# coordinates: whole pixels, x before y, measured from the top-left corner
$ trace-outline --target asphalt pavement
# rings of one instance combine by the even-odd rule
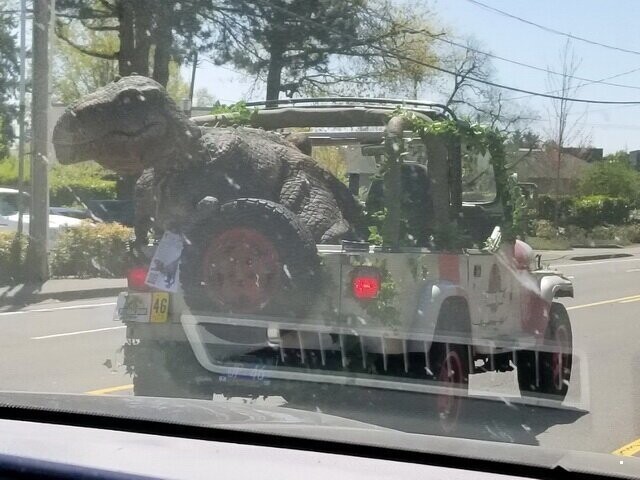
[[[510,401],[518,396],[515,372],[474,375],[470,380],[472,396],[490,390],[497,392],[494,400],[470,399],[466,409],[467,428],[457,431],[455,435],[560,448],[633,455],[640,452],[640,410],[637,406],[640,396],[640,321],[640,247],[613,251],[628,256],[595,260],[575,260],[582,252],[546,252],[542,261],[573,279],[576,298],[563,300],[570,314],[573,331],[574,350],[578,356],[565,408],[559,409],[523,405]],[[5,306],[0,312],[0,385],[4,391],[24,391],[78,393],[97,395],[132,395],[131,379],[124,371],[120,349],[125,339],[125,327],[112,320],[115,296],[72,301],[49,300],[23,307]],[[398,393],[385,393],[373,403],[353,401],[326,408],[326,412],[388,427],[419,433],[437,433],[435,423],[421,419],[430,402],[422,396]],[[269,403],[283,403],[282,399],[269,399]],[[307,408],[301,404],[293,407]]]
[[[116,297],[107,297],[98,299],[65,302],[49,301],[31,305],[20,309],[6,309],[0,313],[0,385],[4,391],[23,391],[69,393],[109,392],[111,387],[116,387],[116,391],[126,392],[131,390],[131,380],[117,364],[121,363],[122,355],[119,351],[125,340],[125,327],[113,319]]]

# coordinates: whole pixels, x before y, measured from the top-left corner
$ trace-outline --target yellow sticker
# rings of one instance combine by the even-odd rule
[[[167,322],[168,318],[169,297],[169,293],[153,293],[151,299],[150,318],[150,322],[155,323],[162,323]]]

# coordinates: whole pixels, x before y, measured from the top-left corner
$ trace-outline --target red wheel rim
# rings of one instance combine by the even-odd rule
[[[251,228],[235,227],[213,237],[205,254],[203,265],[203,278],[209,297],[231,311],[242,312],[259,311],[268,304],[281,285],[281,270],[278,253],[273,244],[265,235]]]
[[[437,378],[442,386],[449,388],[458,386],[464,382],[464,375],[463,371],[462,360],[457,351],[453,350],[449,350],[445,355]],[[450,432],[454,430],[456,426],[462,401],[460,397],[451,393],[444,393],[437,396],[437,411],[442,425],[445,432]]]
[[[553,386],[556,391],[562,391],[567,380],[565,373],[569,365],[569,354],[567,350],[569,349],[569,334],[565,326],[561,325],[555,329],[554,336],[554,344],[560,351],[552,353],[552,370]]]

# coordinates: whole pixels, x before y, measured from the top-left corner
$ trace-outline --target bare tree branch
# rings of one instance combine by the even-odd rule
[[[101,58],[109,60],[114,60],[118,58],[118,52],[108,53],[92,50],[85,46],[76,43],[64,35],[61,28],[57,24],[55,31],[57,37],[75,49],[83,53],[97,58]]]

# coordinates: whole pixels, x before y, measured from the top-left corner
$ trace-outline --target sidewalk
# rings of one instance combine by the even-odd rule
[[[579,260],[586,261],[613,258],[619,258],[640,255],[640,245],[635,244],[629,246],[618,248],[574,248],[567,250],[535,250],[535,254],[541,254],[543,262],[562,260]]]
[[[39,302],[48,299],[67,300],[75,300],[89,298],[97,298],[115,296],[126,288],[126,279],[112,279],[93,278],[89,279],[57,279],[49,280],[42,284],[27,284],[4,287],[0,287],[0,306],[15,305],[22,305]]]

